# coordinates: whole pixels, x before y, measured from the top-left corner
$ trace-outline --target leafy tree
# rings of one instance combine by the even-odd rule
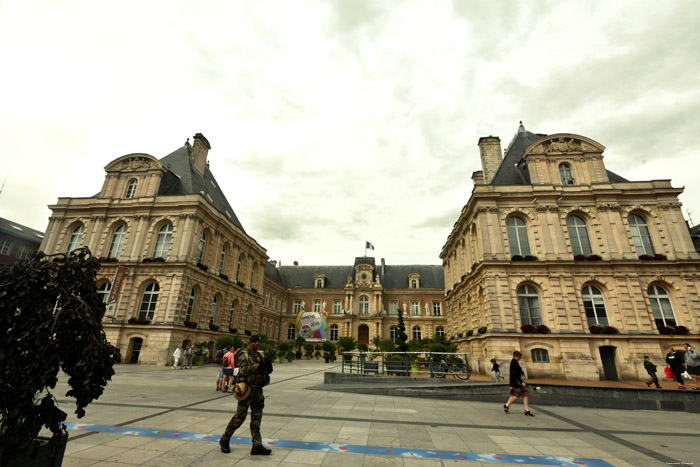
[[[242,348],[244,346],[244,342],[241,338],[237,336],[227,335],[222,335],[216,338],[215,344],[215,348],[217,351],[226,347],[229,345],[232,345],[234,349]]]

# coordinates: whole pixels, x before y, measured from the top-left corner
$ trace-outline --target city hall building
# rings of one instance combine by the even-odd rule
[[[328,339],[335,340],[341,336],[352,336],[362,342],[368,342],[376,336],[391,337],[397,327],[399,306],[406,311],[407,334],[414,337],[431,337],[445,333],[447,325],[443,310],[444,286],[442,266],[419,266],[375,265],[375,258],[361,256],[350,266],[281,266],[269,261],[265,248],[246,232],[210,170],[207,160],[211,145],[201,133],[161,160],[142,153],[125,155],[107,163],[102,190],[94,196],[82,198],[59,198],[56,204],[48,207],[53,211],[40,248],[47,253],[63,253],[85,245],[103,262],[96,283],[108,307],[103,321],[107,338],[120,349],[125,362],[165,365],[176,346],[207,342],[212,353],[216,337],[223,334],[248,335],[259,332],[275,340],[293,339],[296,314],[300,309],[325,310],[328,315]]]
[[[644,354],[660,365],[669,347],[681,348],[686,340],[697,346],[700,327],[700,256],[695,249],[678,198],[683,189],[673,187],[670,180],[630,181],[606,169],[603,158],[604,146],[588,137],[572,134],[534,134],[521,126],[503,153],[499,137],[482,137],[478,143],[483,170],[473,173],[473,189],[440,253],[445,272],[445,310],[448,334],[470,357],[474,370],[487,373],[486,363],[493,357],[502,362],[509,361],[514,349],[522,351],[524,367],[530,377],[561,377],[578,380],[609,380],[646,378],[642,365]]]

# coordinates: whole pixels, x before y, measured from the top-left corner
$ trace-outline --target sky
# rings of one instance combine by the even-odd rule
[[[481,167],[477,144],[480,136],[499,136],[505,149],[521,122],[532,133],[575,133],[603,143],[606,168],[630,180],[670,179],[675,187],[686,187],[680,198],[685,216],[700,224],[700,153],[691,143],[700,133],[700,9],[694,1],[419,1],[345,0],[331,1],[121,1],[117,2],[0,0],[0,61],[4,70],[0,88],[0,178],[4,183],[0,198],[0,216],[41,231],[46,229],[51,206],[60,197],[89,197],[101,191],[107,163],[129,153],[146,153],[162,159],[199,131],[210,141],[209,166],[248,234],[284,265],[350,264],[365,253],[365,240],[375,245],[367,254],[392,264],[441,264],[439,254],[473,187],[470,175]]]

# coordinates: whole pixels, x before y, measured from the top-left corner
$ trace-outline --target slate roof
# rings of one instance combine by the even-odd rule
[[[444,289],[444,280],[443,269],[441,265],[385,265],[385,274],[381,276],[381,267],[375,267],[375,257],[357,257],[353,266],[331,266],[327,265],[305,266],[281,266],[275,269],[271,264],[266,265],[266,273],[274,277],[269,271],[268,266],[278,272],[283,285],[288,288],[315,288],[315,274],[325,274],[325,288],[344,288],[347,282],[348,276],[354,277],[355,266],[359,264],[371,264],[374,268],[373,277],[380,273],[380,281],[385,289],[409,288],[408,275],[412,273],[420,274],[420,288]]]
[[[38,246],[42,241],[44,233],[9,220],[8,219],[0,218],[0,233],[11,235],[15,237],[20,238],[28,242],[34,243]]]
[[[226,216],[232,223],[245,232],[243,227],[215,179],[207,164],[204,174],[200,174],[193,166],[191,157],[192,147],[187,141],[184,146],[176,150],[170,154],[160,159],[161,164],[168,170],[163,176],[159,189],[158,195],[173,195],[202,194],[220,212]]]
[[[521,176],[515,166],[520,162],[525,151],[531,144],[548,135],[544,134],[538,134],[527,131],[521,123],[517,131],[506,150],[506,153],[497,172],[491,182],[491,185],[524,185],[531,184],[529,173],[526,167],[521,167],[525,181]],[[608,175],[611,182],[629,182],[626,179],[608,170],[607,171]]]
[[[700,252],[700,224],[699,224],[691,228],[690,227],[690,232],[691,238],[693,242],[694,247],[697,252]]]

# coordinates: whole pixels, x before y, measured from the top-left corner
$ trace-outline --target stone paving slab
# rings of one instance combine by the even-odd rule
[[[536,417],[523,417],[521,405],[516,404],[509,415],[503,414],[502,403],[476,402],[316,391],[308,388],[322,384],[325,370],[338,371],[339,366],[313,360],[275,366],[271,385],[265,389],[266,399],[262,427],[263,438],[280,440],[269,457],[250,456],[249,445],[235,445],[229,455],[221,453],[215,441],[149,438],[122,434],[71,430],[63,466],[145,465],[150,466],[302,466],[315,465],[370,466],[525,465],[513,459],[534,456],[534,465],[582,465],[578,464],[551,464],[546,458],[584,458],[589,465],[658,466],[673,462],[694,462],[700,454],[695,442],[700,431],[697,414],[657,411],[628,411],[538,405],[537,397],[531,397],[531,408]],[[72,412],[73,401],[61,395],[67,391],[63,374],[54,393],[68,416],[68,422],[147,430],[172,431],[219,436],[235,410],[235,401],[231,395],[214,392],[216,369],[213,365],[186,370],[121,364],[102,397],[87,408],[87,415],[79,421]],[[395,451],[403,448],[418,453],[433,451],[485,455],[478,459],[442,459],[399,457],[378,454],[372,447]],[[365,447],[359,452],[338,452],[324,448],[280,447],[282,441]],[[247,439],[250,434],[246,423],[235,435]],[[501,455],[515,456],[496,460]]]

